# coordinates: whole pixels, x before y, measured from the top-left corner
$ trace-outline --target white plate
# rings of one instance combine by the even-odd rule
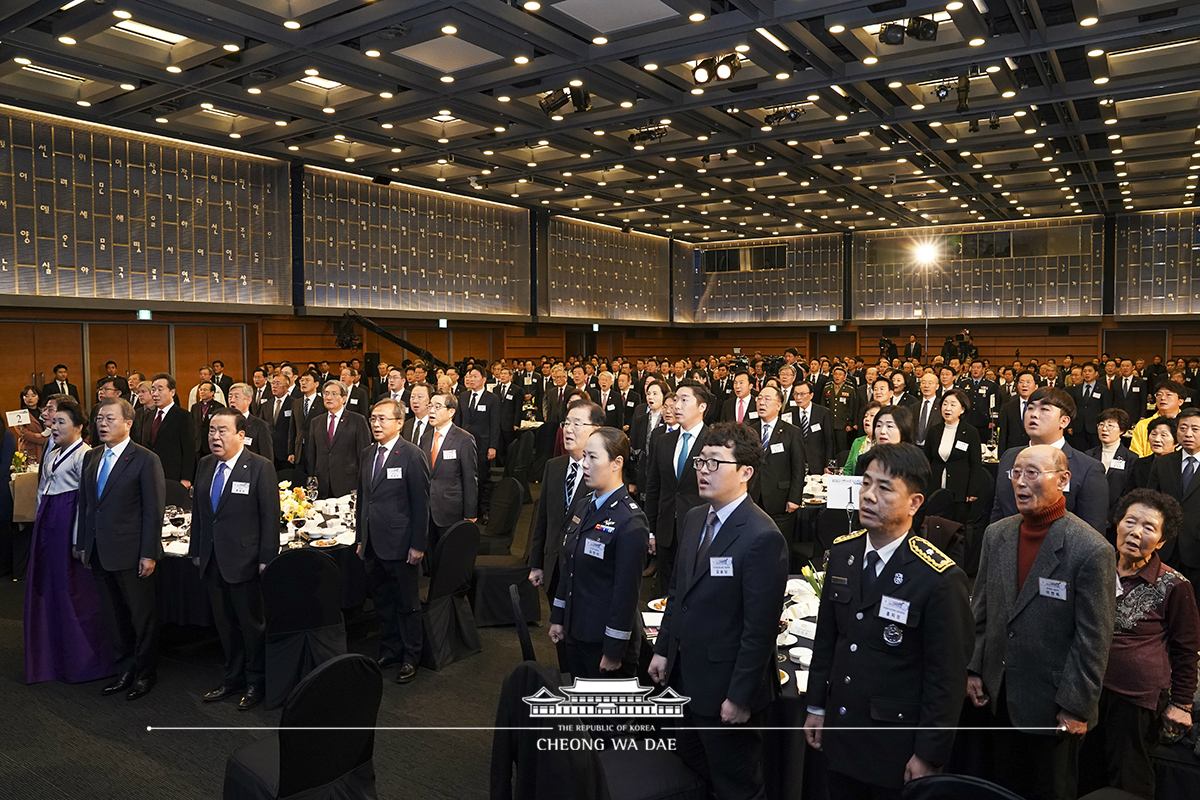
[[[664,597],[652,600],[648,602],[648,607],[653,611],[661,612],[665,611],[667,600],[668,599]]]
[[[786,685],[790,678],[789,674],[783,670],[778,670],[781,685]]]
[[[782,647],[786,647],[794,644],[799,640],[795,636],[787,632],[777,635],[777,646]]]
[[[788,650],[789,659],[794,663],[798,664],[802,667],[806,668],[811,665],[813,654],[813,650],[808,647],[801,646],[799,647],[793,647]]]

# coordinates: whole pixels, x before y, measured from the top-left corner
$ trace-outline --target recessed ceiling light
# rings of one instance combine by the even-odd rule
[[[182,72],[181,68],[177,66],[172,65],[166,67],[166,71],[173,74],[177,74]]]
[[[318,76],[320,74],[318,69],[314,68],[309,68],[305,70],[305,75],[312,77]]]
[[[299,147],[296,145],[291,145],[286,148],[290,151],[298,151]]]
[[[630,108],[635,104],[631,101],[626,100],[620,103],[620,107],[625,108]]]
[[[115,10],[111,13],[116,17],[120,19],[126,20],[132,18],[132,14],[130,12],[123,10]]]
[[[840,24],[836,24],[828,28],[829,32],[833,34],[840,34],[846,30],[845,26]]]
[[[702,95],[705,91],[701,88],[697,87],[690,90],[690,93],[697,96]]]
[[[498,126],[494,126],[493,130],[498,133],[501,133],[506,131],[506,127],[502,125],[496,125]]]
[[[134,84],[125,83],[121,84],[120,88],[126,91],[131,91],[137,88]]]
[[[384,91],[379,93],[379,97],[383,99],[392,99],[395,95],[389,91]]]
[[[223,49],[228,52],[237,52],[241,49],[239,45],[230,43],[223,45]]]
[[[537,2],[537,0],[526,0],[523,4],[524,9],[531,12],[540,10],[541,6],[540,2]]]
[[[381,52],[376,49],[369,49],[364,52],[365,56],[372,58],[377,58],[381,56]]]
[[[241,138],[241,134],[235,132],[231,132],[228,137],[235,139],[239,139]]]
[[[253,95],[260,94],[262,90],[257,87],[248,87],[247,92]]]
[[[1105,50],[1101,48],[1095,48],[1088,51],[1087,55],[1090,57],[1098,57],[1105,54]]]
[[[169,120],[165,117],[159,117],[155,119],[155,121],[160,124],[165,124],[169,122]]]
[[[1089,27],[1094,25],[1098,23],[1098,18],[1094,16],[1089,16],[1079,20],[1079,24],[1084,27]]]
[[[301,28],[301,24],[297,21],[292,20],[288,20],[283,23],[284,27],[290,30],[297,30]]]
[[[925,109],[925,105],[921,103],[916,103],[911,106],[912,111],[920,111]]]
[[[82,107],[91,107],[91,102],[84,100],[76,100],[76,104]]]
[[[388,130],[393,129],[394,125],[391,123],[382,123],[381,126],[384,129]]]
[[[780,72],[775,75],[776,80],[780,80],[780,81],[789,79],[792,75],[788,72]]]
[[[68,45],[74,45],[77,43],[75,39],[69,36],[63,36],[58,37],[58,41],[63,44]]]
[[[448,84],[454,82],[454,77],[447,75],[443,75],[440,79],[441,82]]]
[[[697,22],[705,20],[705,14],[698,12],[694,12],[689,15],[688,19],[693,22]]]
[[[982,46],[986,40],[981,37],[972,38],[968,43],[970,47],[975,47]]]
[[[743,44],[735,47],[735,52],[742,53],[748,52],[751,48],[747,45]]]
[[[598,45],[604,45],[608,43],[608,39],[603,36],[597,36],[592,39],[593,44]]]
[[[519,65],[523,65],[528,64],[530,59],[523,55],[519,55],[514,58],[514,62]]]
[[[873,65],[878,63],[878,58],[873,56],[869,56],[863,59],[863,63],[866,65]]]
[[[345,160],[346,163],[354,163],[355,159],[352,157],[346,157]]]
[[[582,86],[583,82],[578,79],[573,79],[569,82],[569,86],[577,88]]]
[[[274,124],[279,127],[283,127],[289,124],[288,121],[284,120],[276,120]]]
[[[438,138],[437,141],[440,144],[445,144],[449,143],[449,139],[443,136]]]
[[[444,25],[441,29],[441,33],[448,35],[455,35],[458,31],[456,27],[452,25]]]
[[[341,133],[333,135],[335,139],[340,141],[345,139],[345,134],[339,134]]]
[[[394,153],[398,153],[402,152],[402,148],[396,147],[392,148],[391,147],[391,152]]]
[[[648,71],[654,71],[658,69],[658,65],[655,63],[646,63],[643,68]]]
[[[30,59],[22,57],[14,58],[14,62],[21,65],[29,65],[32,63]]]
[[[505,95],[502,95],[496,98],[498,102],[510,102],[511,98]]]
[[[323,107],[322,112],[327,114],[331,114],[335,113],[335,108],[331,107]]]

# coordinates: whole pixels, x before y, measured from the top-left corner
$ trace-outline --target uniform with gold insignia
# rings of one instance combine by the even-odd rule
[[[903,786],[905,766],[914,753],[937,767],[949,760],[965,691],[966,664],[973,647],[973,627],[965,573],[930,542],[909,533],[883,566],[873,586],[865,591],[863,581],[867,535],[865,529],[836,539],[830,550],[819,614],[807,699],[810,709],[825,709],[822,747],[830,768],[859,781],[895,790]],[[837,731],[838,727],[877,729]]]
[[[621,670],[615,674],[625,677],[635,677],[642,634],[638,609],[638,596],[649,533],[647,517],[623,486],[616,490],[598,506],[592,496],[568,523],[560,554],[558,587],[551,609],[551,624],[563,624],[565,636],[563,649],[564,665],[576,677],[599,678],[601,655],[621,660]]]
[[[826,386],[821,403],[829,410],[832,421],[834,441],[834,452],[839,453],[849,448],[850,433],[846,431],[846,426],[859,426],[862,422],[857,393],[854,386],[847,380],[839,389],[831,380]]]

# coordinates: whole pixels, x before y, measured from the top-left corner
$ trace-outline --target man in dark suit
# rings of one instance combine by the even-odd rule
[[[63,394],[74,398],[76,402],[81,402],[78,387],[68,381],[68,368],[63,364],[57,364],[54,368],[54,380],[45,384],[42,388],[41,395],[44,400],[54,394]]]
[[[347,396],[346,409],[360,415],[365,419],[369,412],[370,402],[368,392],[359,385],[360,375],[358,370],[346,367],[340,371],[340,380],[347,388],[348,392]]]
[[[1163,492],[1179,501],[1183,511],[1183,523],[1176,538],[1163,547],[1159,554],[1163,562],[1177,570],[1194,583],[1200,580],[1200,494],[1196,491],[1200,484],[1196,477],[1200,461],[1200,409],[1184,409],[1176,416],[1179,450],[1160,456],[1153,462],[1148,488]]]
[[[500,445],[501,425],[500,398],[485,389],[485,376],[483,368],[477,365],[470,365],[463,376],[467,390],[458,395],[459,412],[455,416],[457,423],[475,438],[477,449],[477,461],[476,474],[479,484],[477,493],[478,508],[466,509],[474,517],[484,517],[490,504],[491,488],[491,463],[496,457]]]
[[[757,418],[758,414],[754,400],[757,394],[752,388],[750,373],[746,370],[740,369],[735,372],[733,383],[733,395],[726,400],[721,409],[719,421],[750,424]]]
[[[749,484],[750,498],[769,515],[789,543],[795,538],[795,523],[794,514],[801,506],[807,466],[807,458],[803,435],[800,429],[783,421],[779,417],[782,401],[781,391],[773,385],[768,385],[757,396],[758,419],[751,423],[751,427],[759,438],[763,451],[762,462]]]
[[[196,447],[198,456],[202,457],[208,454],[208,432],[209,422],[212,416],[216,411],[225,406],[215,399],[215,384],[211,381],[203,381],[199,384],[197,392],[198,398],[191,408],[192,425],[196,435]]]
[[[165,373],[158,373],[152,380],[151,397],[154,404],[153,412],[143,419],[140,444],[152,450],[159,458],[164,476],[168,480],[175,480],[190,488],[195,473],[196,455],[196,442],[192,416],[176,403],[176,383],[173,377]]]
[[[783,418],[800,430],[805,447],[807,474],[822,474],[826,467],[827,461],[835,455],[833,448],[833,425],[828,409],[813,402],[815,397],[812,384],[807,381],[800,381],[793,393],[798,402]]]
[[[922,358],[923,349],[921,343],[919,343],[914,335],[910,334],[908,342],[905,346],[904,353],[904,358],[918,361]]]
[[[1067,510],[1077,515],[1102,535],[1106,529],[1109,504],[1107,479],[1100,463],[1070,446],[1063,437],[1063,432],[1068,427],[1075,412],[1074,402],[1065,390],[1044,386],[1031,395],[1025,412],[1024,427],[1032,445],[1049,445],[1061,449],[1070,464],[1071,478],[1064,490]],[[1003,453],[998,467],[996,491],[990,522],[994,523],[1018,513],[1018,505],[1008,473],[1013,467],[1021,448],[1014,447]]]
[[[690,459],[705,445],[707,429],[704,423],[704,415],[712,396],[703,385],[693,382],[685,382],[676,390],[674,410],[678,428],[659,437],[653,445],[653,460],[647,469],[646,512],[651,527],[650,548],[658,560],[659,591],[663,595],[669,591],[675,567],[676,549],[687,511],[703,503],[698,491],[697,476]]]
[[[388,398],[378,401],[370,412],[369,421],[375,446],[364,449],[360,455],[357,519],[358,555],[363,559],[382,626],[379,662],[381,669],[398,664],[397,683],[409,683],[415,676],[422,652],[423,636],[419,591],[420,565],[427,549],[430,499],[430,465],[420,449],[400,436],[405,407],[398,401]]]
[[[726,423],[713,426],[698,449],[701,468],[691,467],[702,499],[685,514],[680,530],[679,558],[649,670],[651,679],[691,698],[677,736],[680,758],[707,781],[710,793],[720,797],[764,798],[761,725],[763,712],[779,693],[775,659],[780,597],[786,586],[788,558],[786,543],[769,516],[747,499],[747,488],[762,457],[761,443],[746,424]],[[708,390],[684,384],[677,391],[677,397]],[[689,416],[700,417],[687,403],[680,403]]]
[[[507,463],[509,447],[519,433],[523,412],[524,396],[523,387],[514,382],[512,370],[506,366],[499,370],[499,380],[493,393],[499,398],[500,416],[500,438],[499,457]]]
[[[598,377],[598,385],[588,392],[592,402],[600,406],[605,416],[604,426],[620,429],[622,425],[622,412],[620,397],[613,385],[613,375],[607,371],[602,371]]]
[[[620,423],[617,427],[629,434],[637,406],[642,402],[642,397],[631,385],[631,375],[623,372],[617,375],[617,393],[618,399],[617,404],[621,412]],[[632,447],[637,447],[635,442]]]
[[[410,393],[410,387],[406,382],[404,372],[399,366],[392,366],[389,370],[386,378],[386,382],[372,402],[377,402],[383,399],[393,399],[401,402],[405,410],[405,420],[410,414],[408,410]]]
[[[1096,428],[1100,412],[1113,405],[1112,394],[1099,379],[1098,371],[1093,363],[1089,362],[1082,366],[1082,383],[1071,387],[1070,392],[1076,405],[1077,414],[1073,419],[1069,430],[1072,436],[1072,444],[1076,449],[1088,450],[1099,446],[1100,442]]]
[[[232,408],[245,418],[245,428],[243,445],[245,449],[274,463],[274,447],[271,427],[261,418],[250,413],[253,394],[253,388],[246,383],[234,383],[226,394]]]
[[[274,458],[274,464],[277,470],[287,469],[292,466],[287,457],[293,451],[289,446],[292,441],[293,419],[294,410],[287,380],[282,373],[271,378],[271,398],[260,409],[260,416],[271,427]]]
[[[223,361],[216,359],[212,361],[212,382],[221,389],[221,393],[228,401],[228,393],[234,382],[233,378],[225,373]]]
[[[459,406],[454,394],[440,393],[433,396],[429,406],[432,431],[422,437],[421,449],[428,456],[431,465],[430,492],[432,500],[430,506],[431,527],[428,548],[432,552],[441,536],[453,525],[465,519],[474,522],[477,518],[466,514],[475,514],[478,506],[477,445],[474,438],[465,430],[452,423]]]
[[[292,403],[292,429],[289,436],[290,448],[289,462],[297,469],[303,470],[307,462],[305,451],[309,426],[314,419],[324,413],[324,406],[319,390],[320,386],[317,373],[311,370],[302,374],[296,382],[300,389]]]
[[[80,484],[76,539],[77,553],[82,563],[90,568],[101,596],[101,608],[115,653],[117,678],[101,691],[105,696],[125,691],[127,700],[137,699],[150,692],[156,682],[157,628],[154,571],[162,552],[161,537],[165,500],[165,482],[159,457],[130,440],[134,416],[132,407],[123,399],[106,399],[96,420],[104,447],[94,449],[85,456]]]
[[[252,384],[254,388],[254,397],[251,409],[251,413],[262,417],[270,422],[269,418],[263,415],[262,409],[271,403],[272,391],[269,378],[264,368],[260,367],[254,370],[252,376]]]
[[[588,438],[603,422],[601,410],[597,404],[578,402],[569,411],[563,426],[563,442],[566,454],[548,460],[543,474],[541,499],[531,537],[529,562],[530,570],[529,580],[535,586],[545,585],[548,599],[556,597],[559,554],[567,524],[580,509],[586,506],[587,485],[583,483],[583,451]]]
[[[106,362],[105,366],[106,374],[97,381],[98,388],[104,380],[111,378],[122,398],[132,402],[132,398],[130,392],[130,383],[125,377],[118,374],[116,362],[111,360]]]
[[[97,404],[93,406],[90,415],[88,443],[91,447],[97,447],[101,445],[96,420],[102,402],[107,399],[121,397],[116,380],[106,377],[101,379],[97,393]],[[134,441],[139,441],[141,436],[142,423],[142,417],[135,408],[134,422],[131,437]]]
[[[1016,380],[1016,397],[1001,408],[998,424],[998,453],[1002,455],[1013,447],[1022,447],[1029,444],[1029,438],[1023,424],[1024,414],[1030,397],[1037,388],[1036,378],[1031,372],[1025,371],[1020,374]]]
[[[972,362],[968,376],[960,385],[970,398],[970,409],[963,415],[962,420],[976,428],[980,436],[981,441],[987,443],[990,439],[991,431],[995,424],[995,415],[998,409],[997,396],[998,388],[995,382],[984,377],[984,363],[979,360]]]
[[[343,382],[331,380],[322,387],[322,394],[325,411],[313,419],[309,427],[306,455],[308,459],[307,475],[317,477],[319,497],[343,497],[359,487],[359,457],[363,449],[370,444],[371,438],[365,416],[346,412],[345,403],[350,390]]]
[[[208,435],[210,455],[203,458],[198,466],[189,555],[199,569],[210,599],[223,654],[223,677],[220,686],[204,695],[203,702],[213,702],[240,695],[238,709],[245,711],[258,705],[263,699],[265,682],[265,617],[259,574],[279,552],[280,504],[277,475],[271,460],[253,453],[245,446],[247,417],[235,407],[218,410],[209,421]],[[231,391],[236,386],[243,405],[249,408],[249,392],[241,393],[246,384],[231,384]]]
[[[1017,497],[1018,512],[987,527],[972,598],[975,627],[974,651],[968,666],[967,693],[976,707],[990,707],[995,715],[993,779],[1025,798],[1062,800],[1076,797],[1078,743],[1098,718],[1098,708],[1113,636],[1117,579],[1113,547],[1090,525],[1065,509],[1063,491],[1077,480],[1064,452],[1037,443],[1021,451],[1012,464],[1009,494]],[[1044,388],[1033,394],[1026,421],[1040,405],[1039,393],[1062,391]],[[1100,504],[1100,514],[1107,512],[1107,502]]]
[[[410,410],[413,414],[405,422],[402,428],[402,435],[406,440],[426,450],[432,440],[433,426],[429,413],[429,409],[434,390],[427,382],[415,382],[410,384]]]
[[[965,692],[962,677],[973,647],[973,626],[965,573],[933,545],[913,532],[913,523],[931,476],[927,459],[913,444],[882,444],[864,455],[865,473],[859,500],[859,514],[865,529],[835,539],[829,555],[826,589],[821,599],[807,697],[806,739],[827,755],[830,797],[897,798],[905,782],[938,772],[949,761]],[[888,729],[907,725],[905,733]]]

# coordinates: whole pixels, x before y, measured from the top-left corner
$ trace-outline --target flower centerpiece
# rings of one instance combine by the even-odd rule
[[[824,580],[822,574],[817,572],[811,564],[802,566],[801,575],[808,583],[814,591],[819,599],[822,595]]]
[[[308,500],[303,487],[293,487],[290,481],[281,481],[279,484],[281,520],[285,524],[297,519],[307,518],[313,509],[312,502]]]
[[[10,467],[10,473],[14,474],[18,474],[26,472],[27,466],[27,457],[25,453],[18,451],[14,453]]]

